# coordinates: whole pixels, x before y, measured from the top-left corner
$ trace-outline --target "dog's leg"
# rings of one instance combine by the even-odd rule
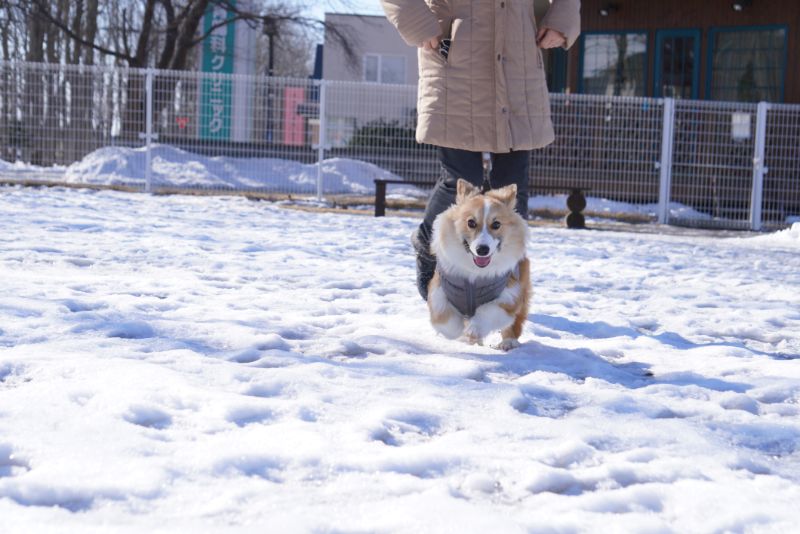
[[[506,328],[513,322],[513,317],[498,304],[493,302],[482,305],[478,308],[474,316],[470,319],[465,331],[465,336],[469,339],[476,339],[480,343],[489,333]]]
[[[437,272],[429,287],[428,303],[430,314],[431,325],[440,333],[449,339],[456,339],[461,336],[464,330],[464,321],[462,317],[448,300],[444,291],[439,284],[438,274]]]
[[[509,351],[520,346],[520,344],[518,340],[522,332],[522,327],[526,319],[526,314],[519,314],[514,318],[514,322],[507,328],[501,330],[502,340],[495,348],[505,351]]]
[[[501,350],[508,351],[518,347],[520,345],[518,340],[522,333],[523,327],[527,317],[531,291],[530,283],[529,264],[529,260],[525,259],[519,264],[520,276],[518,287],[519,292],[516,300],[517,304],[514,308],[506,307],[506,309],[514,318],[513,323],[501,331],[502,341],[495,347]]]
[[[527,306],[521,306],[516,312],[513,317],[513,322],[501,331],[501,333],[503,340],[498,347],[506,351],[519,346],[518,339],[521,336],[524,323],[527,319]]]

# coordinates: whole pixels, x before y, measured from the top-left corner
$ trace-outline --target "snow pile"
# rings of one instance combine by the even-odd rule
[[[778,245],[795,246],[800,246],[800,222],[794,222],[791,227],[770,234],[749,238],[762,243],[768,243]]]
[[[0,159],[0,173],[14,177],[15,176],[26,175],[26,177],[36,177],[36,175],[45,175],[49,177],[63,174],[65,167],[57,165],[50,167],[43,167],[34,165],[20,161],[10,162]]]
[[[317,195],[318,163],[305,164],[292,160],[269,158],[208,157],[192,153],[167,145],[154,144],[152,148],[152,182],[155,187],[182,188],[250,190],[301,195]],[[65,168],[57,166],[44,168],[19,162],[10,163],[0,160],[0,173],[5,173],[15,178],[62,180],[69,183],[80,183],[100,185],[123,185],[144,188],[146,172],[146,148],[103,147],[87,155],[80,161]],[[371,195],[375,193],[374,179],[403,180],[399,176],[368,162],[343,158],[330,158],[322,162],[323,194]],[[634,214],[655,218],[659,208],[657,204],[636,204],[595,197],[587,197],[586,214],[599,217],[616,214]],[[566,194],[530,196],[529,205],[530,210],[546,210],[566,212]],[[387,188],[387,199],[425,198],[431,190],[408,185],[393,184]],[[679,203],[670,203],[670,213],[673,218],[711,220],[711,216]]]
[[[507,354],[436,337],[414,285],[414,263],[407,237],[419,220],[308,213],[238,198],[153,196],[79,190],[0,188],[0,401],[0,532],[547,532],[673,532],[794,532],[800,516],[800,255],[765,241],[532,228],[530,244],[534,297],[520,348]]]
[[[152,150],[152,182],[155,186],[182,187],[251,189],[302,194],[317,194],[317,164],[305,164],[291,160],[271,158],[250,158],[208,157],[192,153],[167,145],[153,145]],[[65,178],[66,182],[112,185],[143,185],[145,180],[146,152],[145,148],[104,147],[89,154],[82,160],[71,165],[66,169]],[[396,175],[367,162],[340,158],[323,160],[322,166],[324,194],[368,194],[374,191],[374,179],[402,180]],[[410,186],[406,189],[417,190]]]

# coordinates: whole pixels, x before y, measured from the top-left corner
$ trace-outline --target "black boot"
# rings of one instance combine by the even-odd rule
[[[418,290],[424,301],[427,300],[429,283],[433,277],[436,266],[436,258],[430,252],[428,243],[421,236],[418,228],[411,234],[411,243],[416,255],[416,273]]]
[[[439,151],[441,167],[440,175],[428,201],[422,222],[419,227],[412,235],[411,242],[416,254],[417,270],[417,281],[418,289],[423,299],[427,300],[429,283],[434,274],[436,266],[436,257],[430,253],[430,244],[433,224],[436,217],[456,202],[457,182],[459,177],[466,179],[474,185],[479,187],[483,180],[482,156],[480,152],[474,152],[440,147]]]

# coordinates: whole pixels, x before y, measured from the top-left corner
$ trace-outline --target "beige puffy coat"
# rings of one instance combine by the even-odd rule
[[[533,0],[381,0],[386,14],[408,45],[417,46],[432,36],[449,37],[452,41],[447,61],[435,50],[419,49],[419,80],[417,142],[446,147],[498,153],[544,147],[554,140],[549,101],[541,52],[537,45]],[[558,31],[566,37],[568,49],[580,33],[580,0],[552,0],[552,4],[540,25]]]

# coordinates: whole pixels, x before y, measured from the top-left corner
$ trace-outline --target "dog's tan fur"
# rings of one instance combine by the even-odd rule
[[[481,343],[489,332],[500,330],[503,340],[497,347],[506,351],[516,347],[527,317],[530,294],[530,264],[526,256],[527,224],[514,210],[516,202],[516,186],[512,185],[481,195],[480,190],[463,180],[458,180],[456,204],[438,216],[434,224],[431,252],[436,256],[438,268],[447,273],[474,280],[484,277],[493,277],[512,272],[505,289],[498,298],[479,307],[473,317],[465,318],[444,298],[438,269],[429,286],[428,301],[431,323],[437,331],[450,338],[462,337],[470,343]],[[492,252],[489,265],[481,268],[474,259],[475,252],[464,247],[465,243],[498,244]]]

